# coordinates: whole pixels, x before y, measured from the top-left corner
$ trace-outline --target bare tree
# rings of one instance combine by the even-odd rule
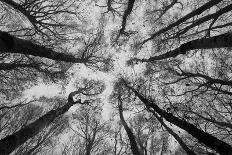
[[[160,115],[160,116],[164,118],[168,121],[185,130],[194,137],[198,139],[198,141],[199,141],[207,146],[212,149],[220,153],[221,154],[227,155],[231,154],[232,150],[232,147],[228,144],[207,133],[199,129],[192,124],[186,121],[180,119],[176,117],[162,109],[158,107],[154,101],[150,101],[142,96],[141,94],[132,87],[130,86],[125,82],[125,86],[129,89],[133,91],[138,98],[146,105],[148,109],[153,111]]]

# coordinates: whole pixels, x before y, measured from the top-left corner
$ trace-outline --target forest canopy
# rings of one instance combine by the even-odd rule
[[[232,0],[85,0],[0,0],[0,146],[0,155],[102,155],[205,155],[209,154],[232,155],[232,56],[231,52],[232,48]]]

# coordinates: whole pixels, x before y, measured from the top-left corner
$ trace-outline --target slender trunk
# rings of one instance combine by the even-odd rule
[[[0,70],[5,70],[3,71],[10,70],[11,70],[19,68],[32,68],[39,69],[39,65],[34,64],[30,63],[32,64],[27,64],[13,63],[0,63]]]
[[[197,155],[194,153],[195,152],[190,149],[188,147],[176,133],[171,129],[163,122],[162,118],[159,117],[155,112],[151,110],[151,111],[153,114],[167,131],[177,140],[180,145],[185,151],[188,155]]]
[[[187,72],[182,71],[181,73],[178,72],[174,72],[179,76],[190,78],[195,77],[203,78],[205,79],[207,83],[212,84],[217,84],[226,85],[232,87],[232,81],[230,80],[222,80],[217,78],[213,78],[209,76],[199,73],[195,73]]]
[[[191,111],[193,113],[199,117],[206,120],[207,121],[214,123],[215,125],[219,125],[219,126],[228,128],[232,129],[232,124],[230,123],[218,121],[212,118],[211,119],[199,114],[195,112]]]
[[[153,102],[151,102],[145,98],[133,88],[132,87],[127,85],[125,81],[124,82],[126,87],[133,91],[138,98],[149,108],[150,108],[160,115],[160,117],[162,117],[166,119],[169,122],[188,132],[188,133],[194,137],[201,143],[202,143],[213,150],[214,150],[222,155],[231,155],[232,153],[232,147],[228,144],[218,139],[210,134],[203,131],[197,128],[197,127],[190,123],[186,121],[182,120],[167,112],[161,109]]]
[[[86,153],[86,155],[91,155],[91,151],[92,151],[95,140],[97,132],[97,126],[94,131],[93,135],[91,139],[89,139],[88,144],[86,148],[87,148]]]
[[[208,21],[212,20],[216,21],[221,15],[226,13],[232,10],[232,4],[231,4],[227,6],[212,14],[210,14],[196,20],[190,25],[186,27],[178,32],[176,32],[178,33],[170,38],[173,38],[178,37],[183,34],[187,32],[188,30],[192,28]],[[210,35],[211,25],[208,29],[208,35]],[[213,21],[212,23],[214,23]]]
[[[120,101],[119,106],[119,111],[120,119],[125,130],[128,136],[130,143],[131,148],[133,155],[140,155],[139,149],[137,144],[136,139],[133,133],[127,124],[124,118],[123,113],[122,104],[120,98],[119,99],[119,103]]]
[[[127,8],[124,13],[123,16],[122,24],[121,25],[120,34],[123,34],[125,30],[127,18],[131,13],[134,5],[135,0],[128,0],[128,3]]]
[[[178,56],[179,55],[183,54],[183,55],[187,53],[188,51],[196,49],[204,49],[221,48],[232,47],[232,33],[226,33],[220,35],[208,38],[204,38],[193,40],[183,44],[179,47],[175,49],[165,53],[157,56],[151,57],[148,59],[135,59],[135,60],[143,62],[149,62],[161,60],[170,58],[174,58]]]
[[[84,63],[85,61],[85,60],[77,58],[72,55],[64,53],[57,52],[51,49],[46,47],[32,42],[33,41],[18,38],[14,36],[13,36],[6,32],[0,31],[0,53],[16,53],[28,55],[36,56],[50,59],[60,61],[70,62],[77,63]]]
[[[91,153],[92,145],[90,144],[88,144],[86,148],[86,155],[91,155]]]
[[[204,12],[204,11],[221,2],[223,0],[212,0],[210,1],[199,8],[186,15],[180,19],[164,28],[151,35],[150,37],[142,42],[142,44],[146,43],[148,41],[153,39],[157,36],[158,36],[163,33],[169,30],[174,27],[179,25],[185,21],[197,15],[199,15]]]
[[[68,103],[62,107],[59,108],[55,110],[52,110],[34,122],[28,125],[16,132],[0,140],[0,154],[3,155],[9,154],[13,151],[19,146],[26,142],[27,140],[31,138],[37,134],[47,126],[51,123],[59,116],[63,114],[69,110],[69,108],[74,104],[69,102],[70,103]]]

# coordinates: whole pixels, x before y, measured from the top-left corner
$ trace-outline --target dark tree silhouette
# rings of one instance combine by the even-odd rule
[[[186,131],[194,137],[200,142],[212,149],[223,155],[228,155],[232,154],[232,147],[228,144],[218,139],[210,134],[203,131],[199,129],[192,124],[184,120],[182,120],[176,117],[171,113],[169,113],[164,110],[163,110],[157,106],[155,102],[150,101],[144,97],[137,91],[132,87],[130,86],[123,80],[126,87],[134,92],[137,97],[145,104],[148,109],[152,108],[151,109],[169,122],[177,126]]]
[[[49,111],[49,112],[32,123],[29,124],[18,131],[0,140],[0,154],[6,155],[4,154],[9,154],[13,151],[19,146],[26,142],[27,140],[31,138],[37,134],[47,126],[51,123],[57,118],[69,110],[69,108],[75,104],[84,104],[79,101],[77,101],[69,102],[63,106],[54,110]]]
[[[118,101],[119,103],[118,104],[119,114],[121,122],[126,132],[129,139],[131,148],[133,155],[140,155],[140,152],[137,144],[135,135],[134,134],[126,122],[123,115],[122,99],[121,99],[119,94]]]

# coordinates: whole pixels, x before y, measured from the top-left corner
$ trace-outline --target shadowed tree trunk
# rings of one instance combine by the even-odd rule
[[[119,108],[118,106],[119,110],[119,114],[121,122],[128,136],[130,143],[131,148],[133,155],[140,155],[139,149],[137,144],[136,139],[133,133],[127,124],[125,120],[123,115],[122,102],[120,97],[118,98],[119,104],[118,103]]]
[[[137,97],[150,109],[159,114],[161,118],[162,117],[165,118],[167,121],[173,124],[186,131],[191,135],[197,139],[200,143],[202,143],[213,150],[214,150],[222,155],[231,155],[232,153],[232,147],[228,144],[218,139],[210,134],[203,131],[199,129],[192,124],[186,121],[180,119],[169,113],[164,110],[160,109],[155,103],[148,100],[144,97],[132,87],[128,85],[127,85],[126,81],[123,80],[126,87],[134,92]]]
[[[220,35],[208,38],[204,38],[193,40],[183,44],[179,47],[175,49],[160,55],[151,57],[148,59],[138,59],[136,58],[134,59],[135,61],[148,62],[156,61],[170,58],[174,58],[178,56],[179,55],[183,54],[183,55],[187,53],[188,51],[196,49],[206,49],[221,48],[232,47],[232,33],[226,33]]]
[[[120,34],[123,34],[125,30],[127,19],[130,14],[131,14],[134,4],[135,0],[128,0],[127,8],[124,13],[123,16],[122,24],[121,25]]]
[[[76,102],[69,102],[65,105],[63,107],[57,108],[59,109],[49,111],[48,113],[38,119],[34,122],[28,125],[16,132],[0,140],[0,155],[4,155],[9,154],[13,151],[19,146],[26,142],[27,140],[31,138],[37,134],[47,126],[51,123],[58,117],[68,111],[70,107],[76,103],[79,103],[80,101]]]
[[[142,42],[142,44],[146,43],[148,41],[153,39],[163,33],[169,30],[174,27],[179,25],[185,21],[197,15],[199,15],[204,12],[204,11],[221,2],[223,0],[212,0],[208,2],[199,8],[186,15],[180,19],[173,23],[162,29],[161,29],[155,33],[153,34],[147,39]]]
[[[36,56],[51,59],[59,61],[71,62],[76,63],[83,63],[87,62],[87,60],[74,57],[73,55],[62,53],[56,52],[50,48],[48,48],[44,46],[36,44],[28,40],[18,38],[13,36],[6,32],[0,31],[0,53],[17,53],[22,54]]]
[[[188,155],[197,155],[194,153],[195,152],[190,149],[188,147],[176,133],[170,128],[166,125],[162,119],[162,118],[159,117],[155,112],[151,110],[151,111],[153,114],[158,120],[165,129],[177,140],[180,145],[185,151]]]

